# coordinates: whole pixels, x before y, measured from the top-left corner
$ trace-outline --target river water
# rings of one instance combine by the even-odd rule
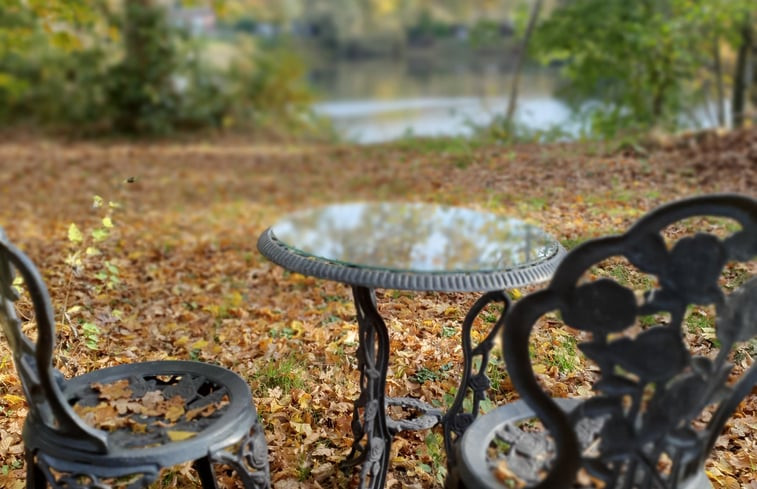
[[[496,60],[461,60],[457,62],[447,60],[407,59],[380,59],[356,61],[338,60],[310,67],[309,81],[319,94],[319,100],[314,106],[315,112],[330,119],[338,133],[347,140],[360,143],[371,143],[391,140],[410,135],[423,136],[470,135],[476,126],[487,125],[495,117],[505,114],[512,78],[512,70]],[[568,133],[577,133],[578,126],[570,120],[569,108],[554,95],[557,82],[556,70],[544,69],[527,69],[521,76],[516,122],[534,129],[545,130],[555,126]]]
[[[477,126],[487,125],[496,117],[505,113],[513,75],[507,60],[468,58],[464,56],[360,60],[333,60],[326,63],[322,57],[309,58],[316,60],[309,68],[309,81],[320,97],[314,108],[315,112],[330,119],[339,135],[346,140],[361,143],[373,143],[393,140],[406,136],[471,135]],[[555,95],[559,80],[557,69],[531,68],[525,70],[520,79],[516,118],[518,126],[540,131],[552,130],[566,139],[578,136],[582,128],[578,118],[572,117],[568,106]],[[680,115],[682,128],[696,129],[715,126],[714,107],[701,104]],[[725,109],[729,118],[729,108],[726,100]]]

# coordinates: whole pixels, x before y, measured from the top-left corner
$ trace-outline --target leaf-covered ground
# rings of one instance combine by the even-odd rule
[[[0,226],[40,266],[54,302],[58,332],[57,366],[68,376],[123,362],[172,358],[205,360],[233,369],[249,382],[267,431],[275,487],[344,487],[349,479],[336,468],[351,446],[351,404],[357,395],[355,310],[347,286],[288,273],[261,257],[255,248],[258,235],[284,213],[307,206],[346,200],[409,200],[461,205],[520,217],[539,224],[569,247],[591,237],[622,231],[647,210],[678,197],[726,190],[757,195],[757,131],[697,135],[663,143],[646,152],[609,152],[587,145],[468,146],[460,143],[419,143],[369,147],[253,145],[233,140],[184,143],[69,143],[22,139],[0,143]],[[390,328],[392,353],[388,389],[391,395],[409,395],[444,404],[455,388],[461,354],[455,330],[476,295],[378,291],[379,307]],[[757,400],[753,394],[739,409],[707,469],[716,487],[748,487],[756,473]],[[20,432],[27,409],[5,340],[0,340],[0,487],[23,487],[24,471]],[[445,470],[441,434],[436,431],[401,433],[394,442],[388,488],[439,488]],[[571,331],[547,321],[534,341],[542,381],[557,395],[577,395],[587,390],[589,373],[574,350]],[[497,358],[489,369],[495,385],[495,404],[516,397]],[[178,468],[166,474],[159,487],[200,487],[194,472]],[[702,348],[711,348],[705,330],[691,339]],[[93,196],[102,196],[103,206],[93,207]],[[752,362],[753,350],[742,359],[744,366]],[[737,273],[755,273],[753,263]]]

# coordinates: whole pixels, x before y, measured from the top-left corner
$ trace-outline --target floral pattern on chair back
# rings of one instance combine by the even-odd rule
[[[712,195],[675,202],[648,213],[623,235],[592,240],[573,249],[559,266],[549,286],[519,301],[509,313],[503,335],[504,356],[514,385],[554,438],[557,454],[547,474],[536,487],[570,488],[580,469],[608,488],[679,488],[699,474],[708,455],[731,415],[757,383],[757,365],[746,368],[734,365],[734,356],[749,355],[739,346],[757,336],[757,279],[752,277],[757,249],[757,199],[736,195]],[[529,357],[529,337],[537,319],[548,312],[558,312],[566,324],[578,331],[580,351],[598,367],[593,395],[567,415],[538,384]],[[689,316],[699,308],[709,308],[717,317],[708,341],[719,347],[717,355],[696,354],[687,342]],[[625,260],[643,278],[634,288],[609,277],[597,277],[595,265],[610,259]],[[589,420],[602,421],[592,452],[583,451],[576,435],[577,424]],[[710,218],[729,220],[717,227],[731,233],[724,236],[701,232],[670,240],[689,226],[705,225]],[[732,271],[736,266],[741,275],[724,280],[723,270]],[[696,216],[711,216],[702,221],[687,220]]]

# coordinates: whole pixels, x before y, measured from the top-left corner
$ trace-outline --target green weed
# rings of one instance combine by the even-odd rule
[[[425,463],[421,462],[419,466],[425,472],[432,475],[438,484],[443,484],[446,478],[447,472],[445,461],[443,437],[439,433],[431,432],[424,438],[425,450],[426,454],[431,463]]]
[[[293,389],[300,389],[304,387],[305,383],[304,375],[305,371],[304,366],[295,359],[296,358],[288,357],[278,362],[268,361],[256,370],[253,379],[259,386],[259,390],[270,389],[278,387],[286,394]]]
[[[556,367],[561,373],[566,374],[575,371],[580,364],[580,359],[577,353],[577,343],[575,338],[571,335],[564,335],[559,340],[557,345],[550,351],[547,359],[547,363]]]

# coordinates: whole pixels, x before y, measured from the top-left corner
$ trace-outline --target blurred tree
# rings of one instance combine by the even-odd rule
[[[45,1],[1,0],[0,5],[0,69],[0,114],[10,101],[21,97],[32,88],[29,81],[10,68],[22,64],[22,59],[40,48],[65,52],[81,51],[86,45],[89,31],[101,29],[102,25],[97,23],[95,9],[98,2],[85,0],[55,0]]]
[[[746,12],[743,19],[738,27],[739,39],[738,44],[736,65],[734,73],[732,105],[732,123],[733,127],[739,127],[743,126],[745,120],[746,104],[755,73],[749,73],[750,58],[754,55],[752,53],[757,47],[754,40],[754,31],[752,23],[752,18],[749,12]],[[757,99],[753,102],[757,105]],[[757,62],[757,55],[754,60]],[[757,66],[754,71],[757,72]]]
[[[506,126],[511,126],[517,105],[520,76],[533,32],[540,14],[543,2],[542,0],[536,0],[534,1],[527,25],[522,39],[521,46],[517,54],[514,70],[510,94],[504,120]]]
[[[163,132],[169,129],[179,102],[172,78],[178,67],[176,39],[177,34],[166,18],[166,9],[152,0],[127,0],[123,6],[123,12],[120,16],[123,45],[123,59],[108,70],[105,76],[106,94],[108,98],[108,106],[113,112],[113,122],[117,131],[126,133]]]
[[[564,2],[539,26],[534,40],[535,52],[544,62],[560,62],[569,83],[564,93],[575,107],[590,111],[593,131],[610,135],[622,128],[679,127],[682,114],[690,114],[695,108],[713,97],[703,80],[714,80],[716,105],[722,103],[722,71],[720,67],[720,44],[737,45],[739,29],[745,13],[756,8],[752,0],[641,0],[633,2],[622,0],[574,0]],[[741,91],[734,85],[732,94]],[[588,99],[596,102],[587,106]]]

